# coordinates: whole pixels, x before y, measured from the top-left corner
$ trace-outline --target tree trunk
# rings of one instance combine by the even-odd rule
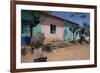
[[[32,26],[30,29],[30,38],[32,38]]]
[[[73,42],[74,40],[74,31],[73,33]]]
[[[32,38],[33,34],[32,36],[33,27],[34,27],[32,22],[30,22],[29,26],[30,24],[30,38]]]

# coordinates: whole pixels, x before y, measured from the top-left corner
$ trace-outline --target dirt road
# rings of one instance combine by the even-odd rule
[[[83,44],[85,45],[76,44],[78,45],[74,45],[64,48],[60,48],[52,50],[52,52],[47,53],[47,57],[48,57],[47,61],[57,61],[70,60],[82,60],[89,59],[90,55],[90,51],[89,46],[88,44]],[[34,54],[29,53],[27,54],[26,55],[21,57],[22,63],[33,62],[33,56]]]

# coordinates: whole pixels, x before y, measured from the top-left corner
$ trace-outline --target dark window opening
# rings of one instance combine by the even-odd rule
[[[56,25],[52,25],[51,23],[50,28],[50,33],[56,33]]]

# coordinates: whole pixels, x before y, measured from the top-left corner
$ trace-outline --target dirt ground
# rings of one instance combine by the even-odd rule
[[[89,44],[84,44],[80,45],[82,44],[76,44],[78,45],[74,45],[64,48],[60,48],[52,50],[52,52],[47,53],[47,57],[48,57],[47,61],[61,61],[74,60],[84,60],[89,59],[90,55],[90,53]],[[21,57],[22,64],[23,63],[28,63],[33,62],[33,55],[35,54],[29,53],[27,54],[26,55]]]

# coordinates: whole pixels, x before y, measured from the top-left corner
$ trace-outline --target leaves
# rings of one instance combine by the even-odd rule
[[[80,26],[78,24],[74,24],[68,29],[73,33],[73,40],[76,39],[74,37],[78,36],[76,35],[74,35],[75,33],[76,32],[80,29]],[[79,33],[77,33],[77,34],[78,34]]]
[[[37,26],[40,22],[40,18],[42,14],[49,14],[51,12],[49,11],[41,11],[27,10],[21,10],[21,14],[22,20],[29,21],[28,26],[29,24],[30,30],[30,35],[32,38],[32,31],[33,27]]]
[[[51,12],[49,11],[39,11],[27,10],[22,10],[21,12],[21,16],[25,18],[27,19],[28,17],[29,19],[31,22],[30,21],[31,25],[32,27],[32,25],[35,26],[40,23],[40,16],[43,14],[49,14]],[[25,16],[26,16],[27,17],[25,17]]]
[[[70,17],[75,19],[78,18],[85,19],[87,16],[85,14],[81,13],[72,13],[70,16]]]
[[[86,17],[86,15],[81,15],[80,17],[81,19],[85,19]]]
[[[74,17],[74,14],[71,14],[70,16],[71,18]]]

